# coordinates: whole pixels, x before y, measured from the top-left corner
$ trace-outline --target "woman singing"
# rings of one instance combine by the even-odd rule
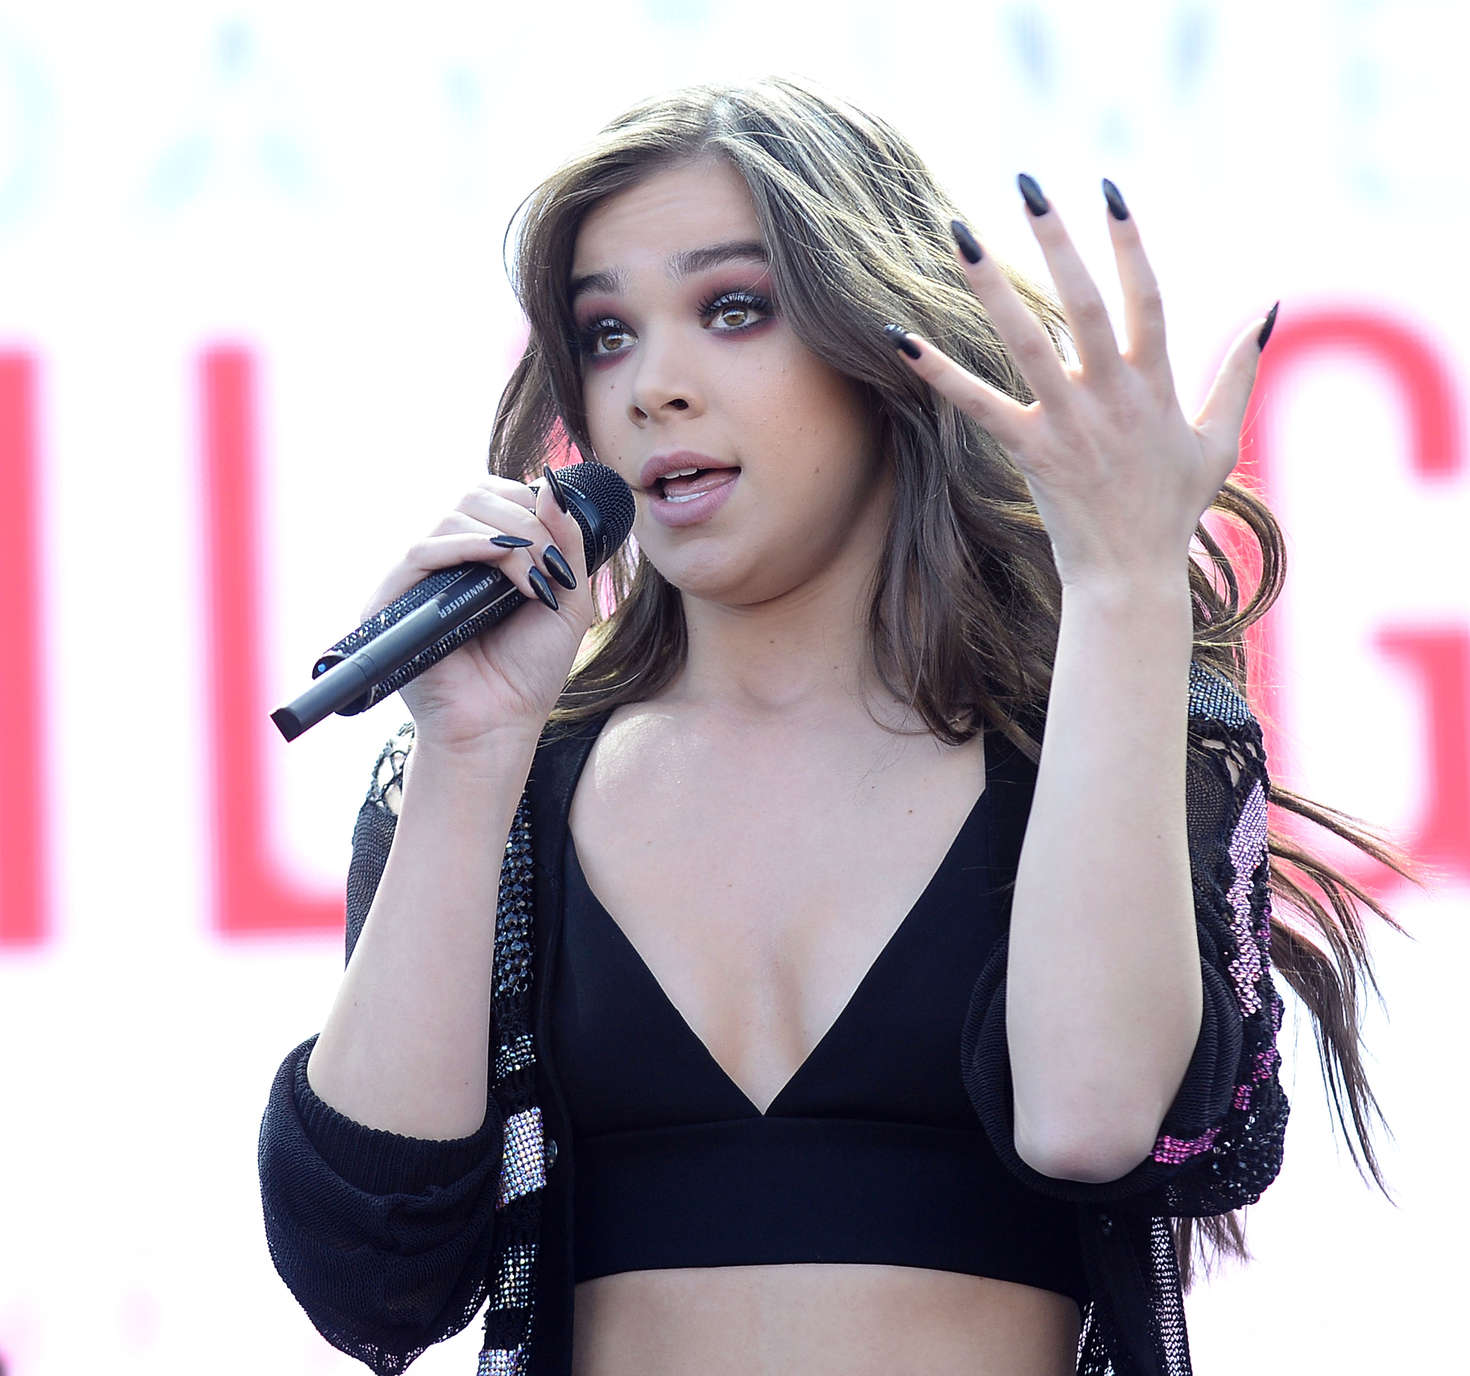
[[[1337,873],[1267,830],[1268,801],[1314,818],[1405,875],[1398,851],[1270,783],[1245,680],[1244,633],[1280,592],[1280,531],[1262,503],[1229,475],[1274,307],[1242,328],[1192,420],[1176,399],[1159,296],[1137,223],[1110,182],[1102,199],[1126,306],[1120,339],[1055,205],[1023,174],[1020,206],[1057,284],[1057,303],[1002,264],[891,126],[799,83],[775,79],[740,89],[695,88],[634,108],[540,187],[524,207],[515,280],[531,336],[500,404],[487,475],[384,578],[364,620],[437,570],[484,559],[538,600],[402,687],[413,720],[384,750],[353,839],[346,975],[321,1031],[282,1063],[262,1126],[260,1175],[274,1262],[322,1334],[378,1372],[397,1372],[488,1304],[481,1371],[588,1376],[1045,1376],[1190,1370],[1181,1297],[1198,1244],[1244,1252],[1236,1216],[1278,1173],[1287,1108],[1278,1078],[1276,970],[1300,990],[1374,1176],[1355,992],[1369,968],[1357,903],[1393,920]],[[593,582],[552,468],[568,446],[618,473],[636,494],[635,540]],[[1210,508],[1248,526],[1265,556],[1257,597],[1242,609],[1235,570],[1200,522]],[[1320,886],[1328,906],[1270,868],[1273,852]]]

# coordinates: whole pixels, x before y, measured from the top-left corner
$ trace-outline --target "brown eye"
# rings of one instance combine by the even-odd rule
[[[627,343],[619,343],[607,348],[598,348],[599,344],[605,343],[609,337],[626,341],[632,335],[623,323],[613,318],[606,318],[592,323],[581,331],[579,337],[580,350],[584,355],[592,357],[606,357],[613,353],[624,351]]]
[[[723,293],[703,303],[700,313],[705,319],[722,321],[720,332],[738,332],[761,322],[751,317],[766,317],[774,313],[771,303],[765,298],[747,290],[736,290]],[[732,323],[728,317],[737,317]]]

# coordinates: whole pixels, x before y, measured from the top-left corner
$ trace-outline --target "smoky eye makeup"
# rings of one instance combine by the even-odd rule
[[[726,335],[739,335],[755,329],[775,316],[776,308],[770,293],[746,287],[731,287],[709,293],[697,303],[696,312],[699,319],[716,333]],[[576,326],[574,346],[581,357],[599,361],[611,358],[627,350],[628,344],[622,341],[606,349],[598,347],[606,341],[625,340],[637,336],[621,317],[610,313],[595,315],[585,323]],[[718,326],[713,322],[730,315],[741,315],[745,318],[737,323]]]

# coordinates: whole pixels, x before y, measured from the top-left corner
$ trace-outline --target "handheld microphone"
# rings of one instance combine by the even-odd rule
[[[450,652],[504,618],[528,600],[518,587],[495,565],[471,562],[430,574],[326,651],[313,667],[313,685],[293,701],[270,715],[286,740],[291,742],[330,713],[357,715],[387,697]],[[631,489],[616,472],[597,462],[585,462],[556,470],[570,511],[583,533],[586,566],[589,576],[623,544],[632,528],[635,506]]]

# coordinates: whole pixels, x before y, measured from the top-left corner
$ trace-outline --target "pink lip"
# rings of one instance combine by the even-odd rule
[[[726,502],[740,478],[737,470],[732,477],[718,487],[691,500],[677,503],[667,500],[662,494],[662,490],[656,486],[649,492],[649,507],[652,514],[662,525],[675,528],[691,526],[707,520]]]
[[[668,473],[691,467],[710,469],[732,467],[710,456],[693,451],[675,451],[667,454],[651,456],[645,463],[640,473],[640,482],[643,490],[655,496],[657,481]]]

